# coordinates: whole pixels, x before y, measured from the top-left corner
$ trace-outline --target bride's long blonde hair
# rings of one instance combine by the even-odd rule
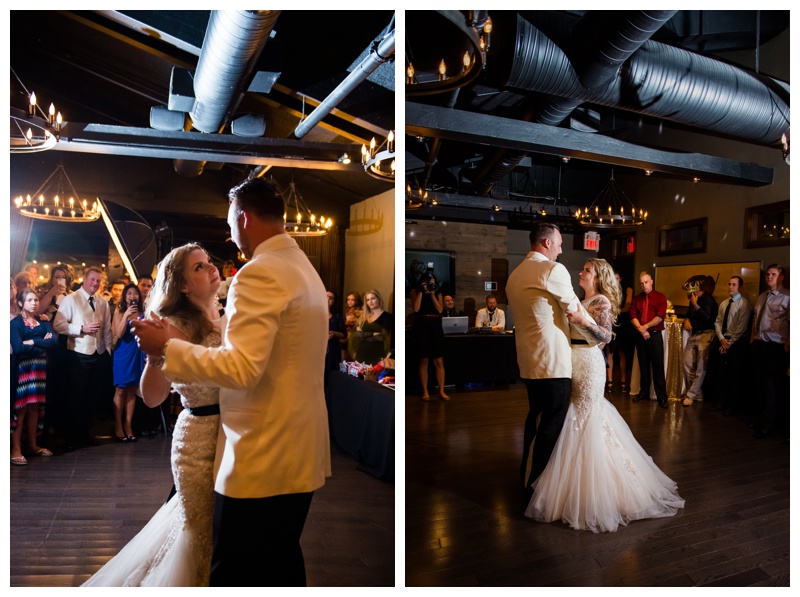
[[[610,264],[604,259],[592,258],[587,260],[593,267],[596,275],[595,284],[597,291],[607,297],[611,303],[612,311],[612,320],[616,320],[619,314],[622,291],[616,279],[614,271]]]

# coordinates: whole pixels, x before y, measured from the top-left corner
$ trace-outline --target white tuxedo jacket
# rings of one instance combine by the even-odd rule
[[[506,287],[506,295],[514,317],[517,358],[521,377],[525,379],[572,378],[572,361],[569,324],[565,314],[567,310],[574,311],[582,307],[572,287],[569,273],[562,264],[549,260],[539,252],[531,251],[524,260],[510,275]]]
[[[165,354],[164,371],[170,379],[220,386],[221,427],[217,455],[216,492],[232,498],[258,498],[317,490],[331,473],[328,423],[323,386],[323,374],[328,332],[328,308],[325,287],[310,262],[294,240],[285,233],[265,240],[257,247],[251,260],[239,270],[230,286],[226,310],[228,321],[221,348],[206,348],[181,341],[170,341]]]

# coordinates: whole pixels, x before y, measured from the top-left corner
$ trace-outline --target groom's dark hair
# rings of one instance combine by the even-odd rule
[[[228,194],[229,203],[237,202],[238,209],[252,213],[260,218],[268,220],[283,219],[285,212],[285,202],[275,182],[270,180],[261,178],[248,179],[231,189]]]
[[[556,224],[549,222],[539,222],[534,224],[529,236],[531,247],[535,247],[541,244],[545,238],[553,238],[554,231],[560,231],[560,228]]]

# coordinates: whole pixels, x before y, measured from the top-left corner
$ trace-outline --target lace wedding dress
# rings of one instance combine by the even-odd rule
[[[658,468],[634,437],[625,421],[604,395],[606,372],[605,358],[599,346],[572,345],[572,364],[573,374],[569,407],[561,433],[545,470],[533,483],[534,494],[525,512],[526,516],[542,522],[563,521],[575,529],[597,532],[616,531],[619,525],[626,525],[632,520],[672,516],[685,504],[677,492],[677,485]],[[590,303],[597,301],[597,296],[583,303],[590,315],[601,323]],[[574,338],[582,337],[575,331],[571,331]]]
[[[194,416],[184,409],[179,415],[173,433],[171,456],[171,466],[177,492],[168,502],[161,507],[147,524],[126,546],[82,586],[208,586],[212,551],[213,471],[219,425],[219,415]],[[176,384],[172,387],[180,394],[181,402],[185,409],[219,404],[219,389],[197,384]],[[211,347],[221,345],[220,332],[214,331],[205,338],[202,344]]]

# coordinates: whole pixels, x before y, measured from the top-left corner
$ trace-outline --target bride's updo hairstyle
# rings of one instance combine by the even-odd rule
[[[174,249],[167,254],[158,266],[158,271],[153,288],[150,294],[147,312],[152,312],[161,317],[167,317],[175,321],[180,329],[186,334],[189,341],[198,345],[213,330],[213,326],[202,309],[189,300],[188,296],[182,290],[185,280],[185,272],[189,255],[195,250],[206,251],[200,244],[190,243]]]
[[[586,261],[592,265],[596,274],[595,283],[597,291],[605,296],[610,300],[612,309],[612,319],[616,320],[619,312],[622,293],[619,284],[616,279],[614,271],[610,264],[606,260],[602,259],[593,258]]]

